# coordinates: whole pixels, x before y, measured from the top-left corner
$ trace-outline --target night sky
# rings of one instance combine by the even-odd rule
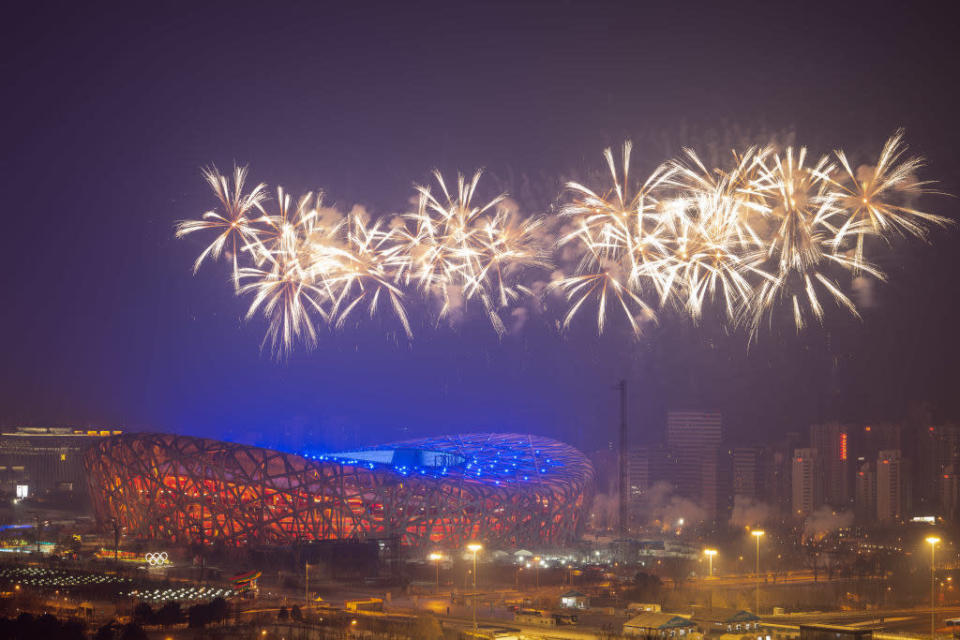
[[[190,270],[203,239],[174,240],[174,221],[197,216],[215,204],[199,174],[204,165],[250,164],[252,179],[298,192],[320,187],[344,209],[360,202],[376,216],[399,212],[434,167],[450,174],[485,167],[497,184],[516,191],[530,213],[548,212],[563,178],[596,172],[603,148],[632,137],[649,167],[688,144],[721,146],[731,138],[789,132],[820,153],[839,147],[866,160],[901,125],[912,150],[929,158],[927,173],[946,192],[960,194],[960,134],[957,127],[960,50],[954,20],[931,4],[704,3],[709,9],[647,3],[437,4],[172,2],[105,4],[25,2],[6,12],[0,34],[3,196],[0,425],[109,425],[190,433],[289,448],[335,448],[415,436],[474,430],[519,431],[558,437],[587,450],[601,448],[616,432],[616,380],[625,375],[630,383],[631,427],[639,441],[658,437],[667,409],[718,408],[733,439],[770,438],[820,420],[900,420],[926,404],[936,420],[958,419],[958,229],[936,232],[931,245],[899,241],[878,260],[890,276],[858,321],[833,309],[823,327],[797,337],[788,321],[747,351],[744,334],[727,335],[710,316],[699,327],[669,314],[638,343],[617,323],[601,338],[587,321],[561,337],[547,317],[532,317],[522,331],[499,340],[477,313],[455,327],[430,328],[429,316],[415,318],[412,344],[389,321],[366,322],[322,335],[320,347],[279,364],[258,350],[264,323],[243,321],[246,304],[232,293],[226,264],[207,264],[195,278]],[[960,219],[960,200],[934,196],[923,203],[929,210]]]

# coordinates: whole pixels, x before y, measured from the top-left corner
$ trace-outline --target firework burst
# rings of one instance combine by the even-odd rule
[[[569,199],[560,212],[571,220],[572,229],[559,239],[559,247],[571,245],[581,253],[572,275],[556,281],[553,286],[563,291],[570,305],[561,325],[566,329],[589,299],[597,299],[597,329],[602,333],[604,329],[608,304],[612,304],[623,312],[635,334],[639,335],[642,325],[641,319],[653,317],[653,307],[643,298],[650,288],[660,292],[668,288],[663,267],[667,260],[663,220],[665,214],[659,207],[655,193],[660,186],[669,182],[673,169],[666,165],[659,166],[637,189],[632,188],[630,177],[631,142],[623,145],[621,166],[618,170],[612,150],[608,148],[604,153],[612,185],[602,195],[582,184],[573,181],[567,184]]]
[[[918,180],[916,174],[925,164],[923,157],[903,157],[908,148],[903,141],[903,130],[899,130],[887,140],[874,166],[861,166],[855,172],[844,151],[836,150],[835,155],[843,171],[839,176],[828,178],[834,200],[841,211],[841,221],[833,239],[834,248],[839,248],[852,237],[855,244],[855,260],[863,260],[865,238],[869,235],[884,237],[896,233],[925,238],[931,225],[943,226],[950,222],[946,218],[921,211],[910,205],[921,195],[931,193],[928,182]]]
[[[537,281],[557,263],[562,271],[546,289],[560,292],[567,303],[559,325],[565,330],[587,309],[595,309],[597,331],[603,332],[613,314],[624,316],[635,336],[661,310],[672,309],[698,322],[707,306],[716,305],[732,326],[745,326],[753,338],[766,318],[772,323],[778,309],[786,307],[798,332],[813,321],[822,322],[828,301],[858,316],[846,287],[855,277],[884,277],[867,258],[867,239],[875,237],[888,243],[896,236],[928,237],[930,227],[948,225],[949,219],[916,209],[916,198],[933,192],[915,176],[924,165],[922,158],[907,156],[901,130],[888,139],[874,165],[854,168],[843,151],[812,159],[805,148],[752,147],[733,154],[727,168],[709,168],[692,149],[661,165],[640,182],[631,177],[632,144],[625,142],[619,162],[610,148],[604,154],[608,176],[606,187],[597,189],[580,182],[567,182],[556,225],[545,224],[543,217],[519,217],[504,193],[476,204],[480,170],[468,178],[460,174],[451,189],[440,172],[434,172],[435,186],[416,186],[417,210],[385,222],[357,209],[345,216],[322,205],[322,194],[307,193],[295,201],[279,187],[272,212],[266,212],[267,190],[261,183],[245,193],[246,168],[235,168],[232,180],[210,167],[203,174],[223,209],[177,224],[177,237],[207,230],[215,235],[194,263],[195,272],[206,258],[231,257],[236,292],[253,297],[246,316],[264,315],[269,326],[263,341],[279,356],[286,356],[297,343],[315,347],[320,325],[341,329],[364,308],[369,316],[391,312],[409,339],[413,334],[406,304],[413,293],[440,300],[439,319],[452,318],[476,300],[499,336],[506,332],[502,314],[537,297]],[[544,228],[562,227],[555,244]]]
[[[534,217],[516,222],[505,204],[506,194],[501,194],[481,205],[474,204],[474,198],[482,172],[478,170],[470,179],[458,174],[455,193],[450,191],[440,172],[433,172],[439,190],[437,194],[428,186],[418,186],[418,210],[406,216],[407,225],[395,229],[406,257],[400,267],[407,281],[413,281],[424,292],[438,296],[442,301],[439,317],[444,318],[457,311],[471,300],[479,300],[494,329],[501,335],[507,331],[499,312],[533,292],[513,278],[525,267],[548,265],[536,234],[541,222]]]
[[[316,345],[317,335],[313,314],[324,323],[330,318],[323,304],[330,297],[324,289],[315,285],[308,269],[304,267],[299,254],[299,247],[293,246],[261,254],[261,265],[241,268],[238,276],[241,282],[239,293],[254,295],[247,313],[248,320],[260,310],[267,320],[268,328],[261,347],[269,344],[276,358],[286,357],[297,343],[301,342],[309,349]]]
[[[235,167],[232,184],[229,178],[221,174],[216,167],[212,166],[202,170],[202,175],[223,207],[223,213],[211,210],[203,214],[200,220],[184,220],[177,223],[176,236],[182,237],[195,232],[213,230],[216,234],[213,241],[201,252],[194,264],[195,274],[207,256],[216,261],[226,249],[232,262],[235,289],[239,287],[239,276],[238,257],[241,249],[257,238],[257,234],[251,213],[260,209],[267,196],[266,187],[263,183],[258,184],[248,193],[244,193],[247,171],[247,167]]]
[[[388,303],[409,339],[413,335],[402,300],[404,295],[396,282],[405,263],[400,244],[395,243],[393,231],[383,229],[380,220],[371,225],[365,213],[351,213],[344,222],[333,229],[331,236],[324,241],[310,243],[313,257],[312,270],[317,280],[322,281],[332,297],[331,317],[341,329],[352,312],[363,305],[367,307],[370,317],[375,316],[381,305]]]

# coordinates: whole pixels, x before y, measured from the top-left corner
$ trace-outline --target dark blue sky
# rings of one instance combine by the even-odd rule
[[[837,146],[871,155],[898,126],[906,126],[911,148],[926,155],[944,190],[958,194],[958,47],[951,17],[923,5],[767,3],[704,3],[712,9],[651,7],[646,3],[336,3],[167,3],[74,4],[23,3],[5,16],[1,34],[3,206],[0,423],[113,424],[197,433],[259,443],[330,447],[463,430],[516,430],[556,436],[589,450],[600,446],[615,432],[615,381],[625,374],[631,381],[632,426],[640,438],[654,437],[667,407],[715,407],[724,411],[730,432],[740,438],[795,429],[822,418],[898,419],[926,401],[940,419],[958,418],[957,232],[938,233],[932,246],[897,244],[882,263],[891,275],[862,324],[834,312],[823,331],[768,334],[748,354],[742,336],[725,336],[709,319],[701,329],[671,318],[637,345],[616,327],[600,339],[586,326],[562,338],[544,321],[533,320],[521,334],[498,341],[480,319],[455,329],[427,330],[423,317],[412,345],[377,323],[324,336],[319,349],[280,365],[258,351],[263,325],[243,322],[244,302],[233,297],[224,267],[189,274],[200,240],[174,241],[173,223],[213,206],[198,169],[207,164],[250,163],[253,179],[297,191],[321,187],[340,205],[363,204],[376,214],[397,211],[434,166],[450,173],[482,166],[498,176],[527,175],[551,197],[562,175],[593,170],[604,147],[633,136],[650,164],[682,145],[712,140],[733,129],[792,131],[823,153]],[[957,218],[958,200],[940,197],[927,206]]]

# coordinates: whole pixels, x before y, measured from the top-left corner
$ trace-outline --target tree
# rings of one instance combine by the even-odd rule
[[[119,640],[148,640],[148,637],[141,625],[132,622],[123,626],[120,635]]]
[[[300,606],[296,604],[294,604],[291,609],[291,615],[292,619],[298,622],[303,622],[303,615]]]
[[[60,638],[63,640],[86,640],[87,636],[86,634],[85,623],[77,620],[68,620],[70,621],[64,622],[60,633]]]
[[[169,601],[155,613],[155,618],[156,624],[160,624],[164,627],[168,627],[179,623],[183,621],[183,614],[180,603],[175,601]]]
[[[226,601],[223,597],[219,596],[212,600],[209,604],[210,621],[218,623],[225,621],[228,614],[228,605]]]
[[[132,618],[133,623],[142,626],[150,625],[154,624],[155,615],[151,606],[145,602],[140,602],[135,607],[133,611]]]
[[[116,640],[116,625],[114,621],[112,621],[100,627],[99,627],[92,640]]]
[[[188,611],[188,626],[191,628],[202,628],[211,622],[211,607],[206,604],[198,604],[190,607]]]
[[[286,607],[282,606],[278,613],[278,621],[284,622],[289,620],[289,613]]]
[[[435,616],[428,614],[419,615],[416,622],[416,637],[423,640],[443,640],[444,637],[441,625]]]
[[[658,576],[644,572],[638,572],[635,576],[630,586],[624,591],[624,595],[627,600],[637,602],[655,602],[659,600],[662,582]]]

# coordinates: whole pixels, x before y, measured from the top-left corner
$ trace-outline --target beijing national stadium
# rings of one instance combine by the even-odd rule
[[[101,522],[115,521],[132,536],[184,544],[220,542],[229,545],[288,545],[313,540],[340,540],[397,537],[403,545],[457,547],[472,539],[503,548],[534,545],[565,545],[577,539],[593,489],[594,469],[580,451],[554,440],[530,435],[480,433],[412,440],[334,454],[310,456],[174,434],[125,434],[108,438],[88,451],[85,459],[96,515]]]

